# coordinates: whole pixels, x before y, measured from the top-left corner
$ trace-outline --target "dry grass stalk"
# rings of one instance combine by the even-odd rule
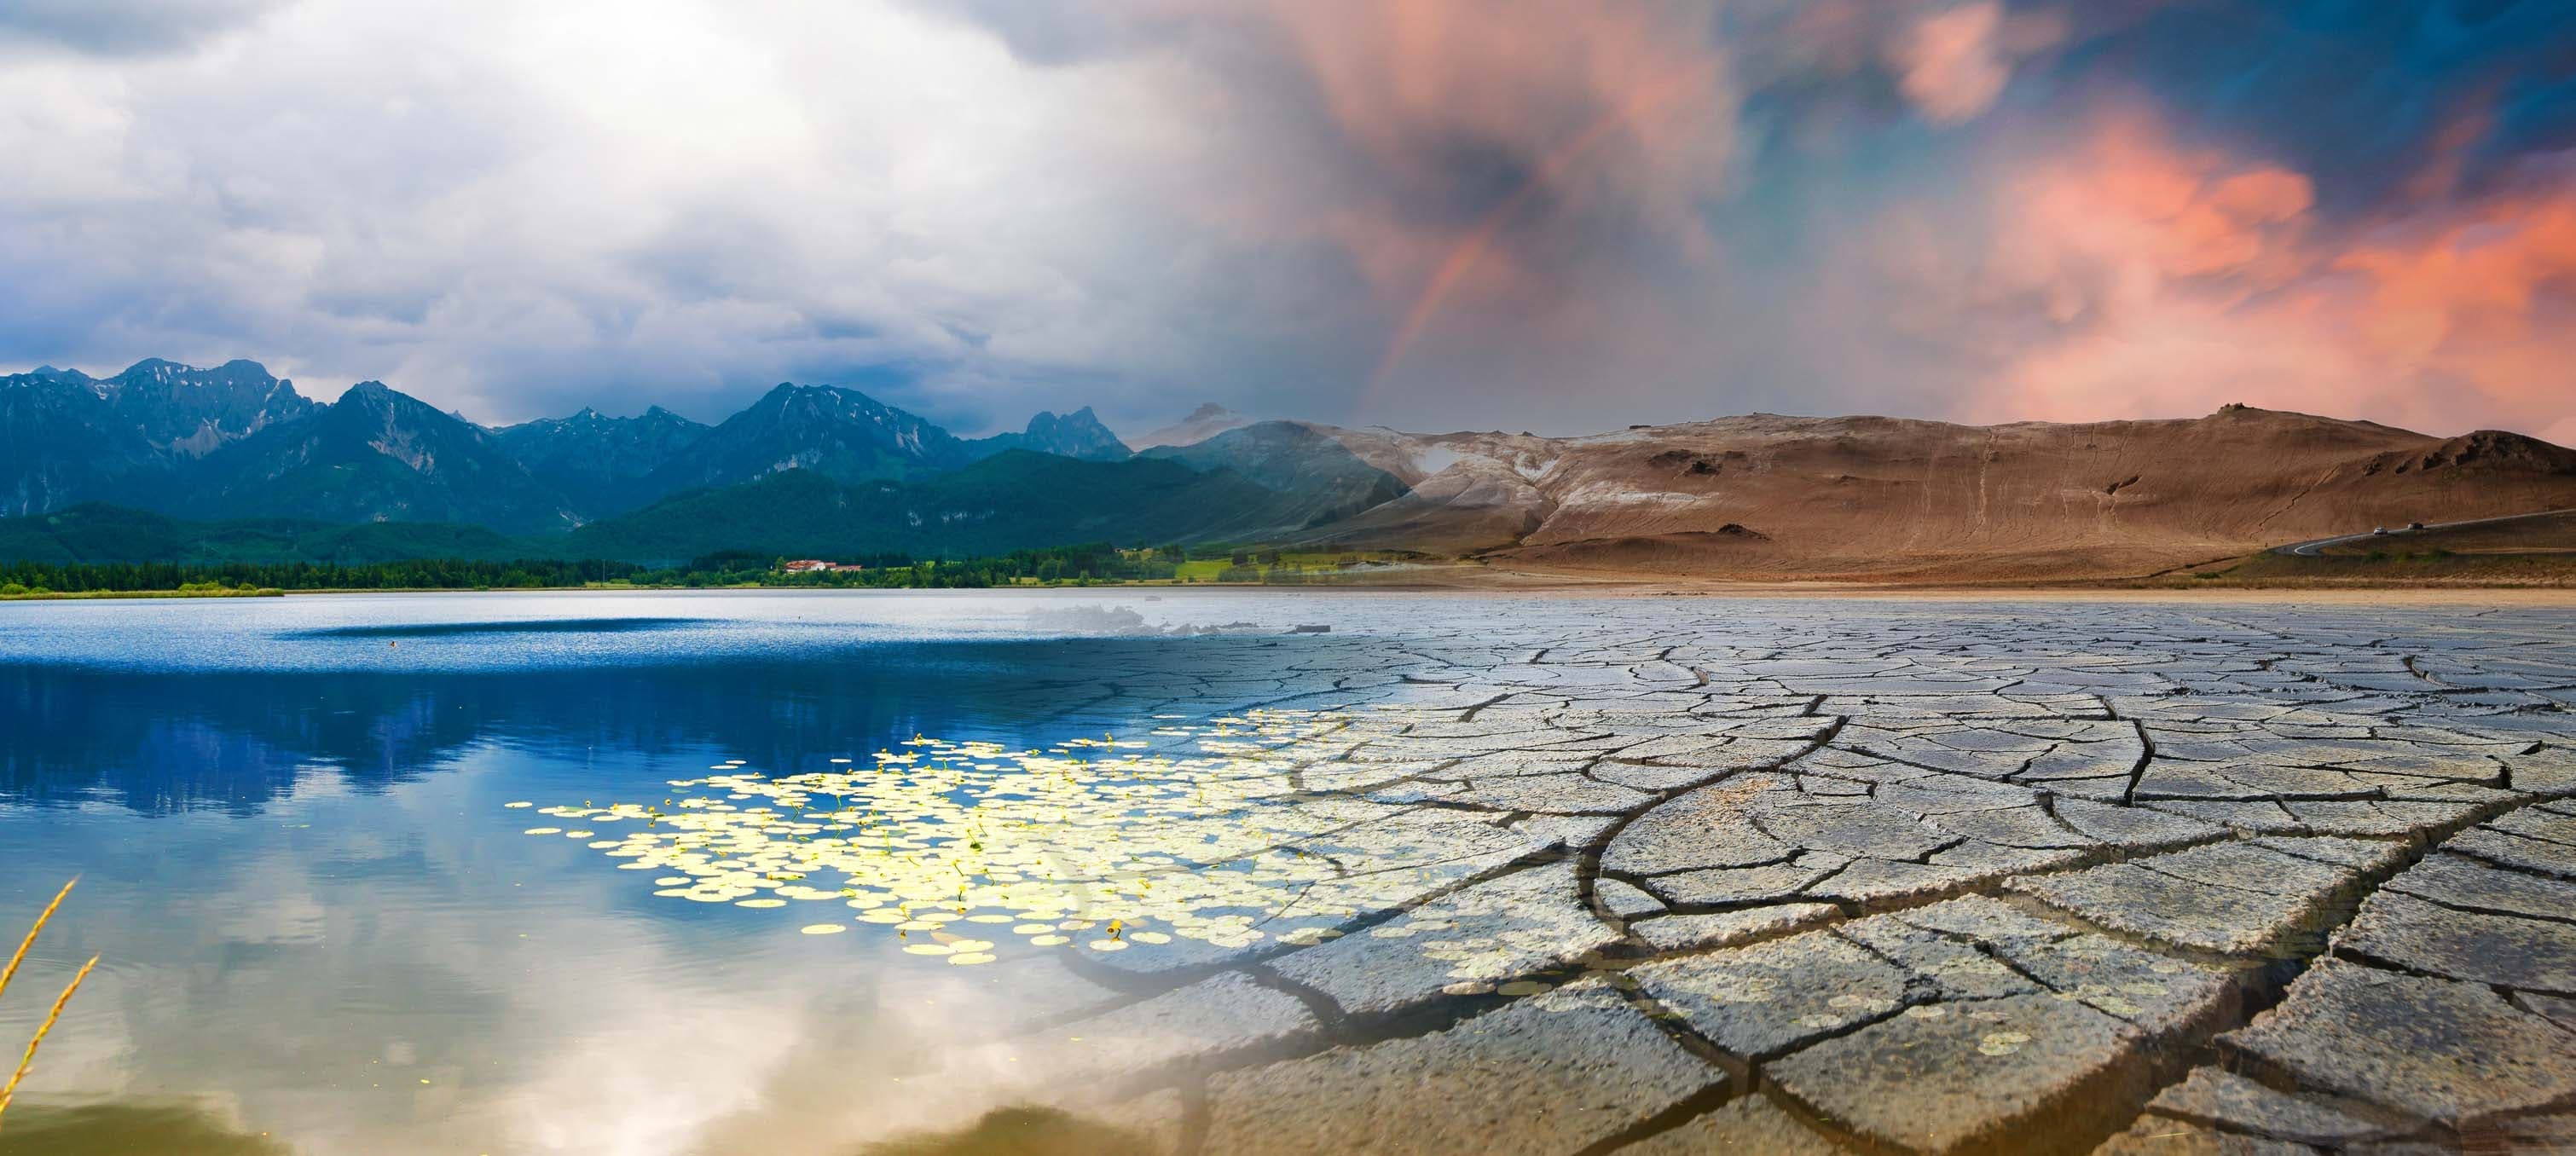
[[[99,957],[93,956],[80,969],[54,1002],[49,1012],[28,1044],[17,1067],[5,1085],[0,1085],[0,1112],[4,1114],[19,1085],[29,1073],[39,1046],[57,1023],[65,1007],[99,961]],[[0,970],[0,995],[4,995],[9,985],[42,931],[76,883],[76,879],[66,884],[38,917],[4,970]]]
[[[0,970],[0,996],[5,996],[6,990],[44,928],[78,881],[77,877],[64,886],[38,917],[4,970]]]

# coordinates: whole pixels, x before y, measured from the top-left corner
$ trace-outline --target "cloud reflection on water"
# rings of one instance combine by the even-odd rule
[[[728,631],[682,628],[557,642],[450,656],[451,637],[399,648],[412,670],[384,668],[382,639],[286,638],[278,626],[490,620],[505,596],[482,600],[289,600],[286,608],[143,610],[119,620],[83,608],[23,617],[56,635],[19,634],[0,651],[0,786],[0,911],[14,910],[33,881],[83,875],[80,909],[66,912],[24,979],[57,986],[71,953],[106,955],[21,1103],[48,1108],[198,1102],[213,1123],[270,1132],[304,1152],[543,1151],[628,1154],[845,1152],[870,1138],[964,1122],[1007,1095],[1008,1069],[942,1068],[945,1056],[1036,1018],[1065,1016],[1100,1002],[1106,990],[1042,958],[960,970],[898,955],[890,936],[807,937],[761,912],[657,900],[574,841],[525,838],[517,799],[603,800],[653,790],[727,759],[785,772],[818,771],[921,731],[1024,742],[1037,733],[1093,733],[1140,718],[1140,694],[1261,691],[1300,650],[1275,638],[1029,639],[941,624],[926,642],[878,625],[890,603],[782,598],[727,601],[745,619]],[[1016,625],[1025,605],[994,599],[975,613]],[[23,1009],[0,1008],[0,1035],[17,1028]],[[582,613],[583,602],[533,600],[556,613]],[[31,646],[79,661],[28,661]],[[651,613],[643,599],[599,601]]]

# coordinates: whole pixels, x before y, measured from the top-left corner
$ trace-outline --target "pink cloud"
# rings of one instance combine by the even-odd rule
[[[1982,0],[1922,15],[1891,47],[1890,56],[1899,73],[1899,87],[1929,121],[1950,125],[1974,118],[1992,106],[2010,80],[2015,62],[2055,44],[2065,33],[2063,20],[2051,12],[2008,17],[1997,0]]]
[[[2329,228],[2315,216],[2312,181],[2283,166],[2180,144],[2151,116],[2127,109],[2102,117],[2081,146],[2014,173],[1990,207],[1993,241],[1963,264],[1937,264],[1916,292],[1959,294],[1959,309],[1930,308],[1915,324],[1986,333],[1965,343],[1988,364],[1959,404],[1963,415],[1983,420],[2104,418],[2202,412],[2230,402],[2366,417],[2442,432],[2497,426],[2569,436],[2576,361],[2576,189],[2559,174],[2534,174],[2523,187],[2469,201],[2418,200],[2378,220]],[[2034,301],[2052,324],[2036,335],[2012,316]]]

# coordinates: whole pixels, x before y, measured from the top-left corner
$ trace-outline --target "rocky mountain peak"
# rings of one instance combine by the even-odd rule
[[[1061,417],[1049,411],[1041,411],[1030,419],[1017,447],[1087,460],[1121,460],[1132,455],[1131,450],[1099,420],[1091,407],[1087,406]]]
[[[1202,442],[1224,432],[1253,424],[1253,419],[1213,402],[1201,404],[1180,421],[1164,427],[1125,439],[1126,443],[1140,451],[1157,446],[1185,446]]]

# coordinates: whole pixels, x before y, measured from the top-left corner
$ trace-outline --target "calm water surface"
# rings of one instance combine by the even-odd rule
[[[673,899],[582,840],[523,831],[583,826],[533,808],[660,802],[714,766],[775,775],[845,770],[918,734],[1033,749],[1081,735],[1145,736],[1260,701],[1310,702],[1369,681],[1352,633],[1403,634],[1443,600],[1408,595],[1059,592],[1043,594],[420,595],[0,604],[0,924],[23,924],[65,878],[82,880],[0,1013],[0,1041],[22,1039],[81,958],[103,957],[0,1136],[0,1153],[69,1150],[384,1152],[821,1152],[956,1116],[978,1092],[919,1077],[928,1053],[987,1041],[1099,995],[1038,951],[972,969],[913,953],[884,925],[806,936],[804,914]],[[1283,632],[1298,622],[1336,622],[1334,658]],[[1231,634],[1163,634],[1185,624],[1238,624]]]

